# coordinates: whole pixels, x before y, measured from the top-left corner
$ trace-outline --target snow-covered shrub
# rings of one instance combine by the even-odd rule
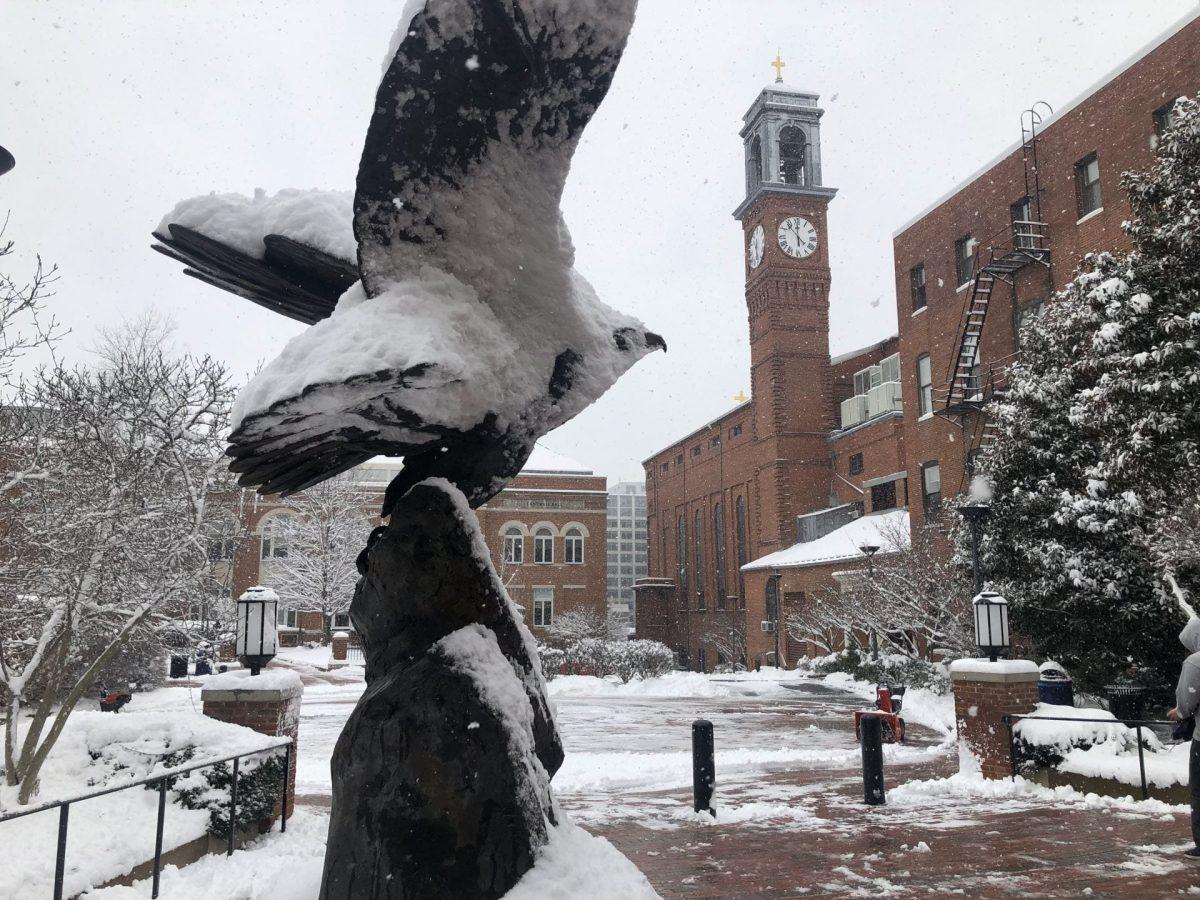
[[[613,663],[614,673],[625,683],[637,678],[642,679],[661,676],[672,670],[674,663],[674,655],[668,646],[656,641],[641,639],[637,640],[609,642],[613,645]]]
[[[560,649],[539,643],[537,647],[537,651],[544,678],[548,681],[559,675],[566,659],[566,654]]]
[[[1039,703],[1032,718],[1025,718],[1016,723],[1013,730],[1014,744],[1019,767],[1024,770],[1058,766],[1072,750],[1086,750],[1099,745],[1108,745],[1114,756],[1137,753],[1137,736],[1135,730],[1116,720],[1111,713],[1101,709],[1086,709]],[[1165,749],[1153,732],[1143,728],[1142,745],[1149,752],[1159,752]],[[1104,719],[1112,721],[1098,722],[1044,721],[1057,718],[1086,719]]]
[[[270,817],[282,794],[284,763],[281,756],[274,755],[266,758],[246,757],[239,762],[238,791],[235,832],[247,831]],[[229,833],[229,808],[232,784],[232,766],[226,762],[179,776],[170,787],[180,805],[187,809],[208,811],[209,820],[208,832],[217,838],[226,839]],[[190,751],[183,751],[171,760],[163,759],[167,766],[183,766],[194,754]],[[147,785],[146,790],[155,789],[155,785]]]
[[[935,694],[948,694],[951,688],[948,672],[944,664],[909,657],[899,654],[883,654],[876,656],[861,653],[856,649],[852,648],[814,660],[809,668],[816,674],[824,675],[836,672],[844,672],[861,681],[928,689]]]
[[[596,677],[604,678],[614,673],[617,642],[593,638],[589,638],[574,643],[567,649],[566,654],[570,664]]]

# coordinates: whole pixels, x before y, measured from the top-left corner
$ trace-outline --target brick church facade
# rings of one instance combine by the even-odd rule
[[[864,558],[782,554],[805,562],[768,569],[747,565],[803,541],[815,540],[859,517],[907,509],[911,529],[939,525],[943,501],[968,487],[974,454],[990,438],[984,404],[999,389],[1019,348],[1020,326],[1071,279],[1086,253],[1129,246],[1120,223],[1130,215],[1119,174],[1147,167],[1174,100],[1200,89],[1200,25],[1194,12],[1057,114],[1041,103],[1021,117],[1022,140],[894,234],[898,335],[836,358],[829,355],[828,207],[837,191],[822,183],[819,96],[777,83],[764,89],[744,117],[746,197],[733,213],[743,226],[746,300],[751,351],[751,398],[646,459],[649,577],[638,584],[637,631],[670,644],[685,667],[707,670],[721,663],[793,663],[808,647],[779,631],[787,603],[800,603],[839,573],[867,567]]]

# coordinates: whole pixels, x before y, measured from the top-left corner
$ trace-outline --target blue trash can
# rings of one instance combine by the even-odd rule
[[[1039,700],[1044,703],[1055,705],[1074,706],[1073,687],[1073,681],[1063,668],[1058,664],[1052,661],[1047,661],[1039,667],[1040,675],[1038,686]]]

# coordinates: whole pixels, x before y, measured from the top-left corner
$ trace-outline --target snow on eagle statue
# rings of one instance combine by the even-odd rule
[[[532,638],[491,565],[473,512],[520,471],[538,438],[582,411],[663,339],[602,303],[573,265],[574,252],[559,206],[573,152],[609,86],[632,24],[635,0],[409,0],[375,101],[353,196],[330,191],[282,191],[272,196],[209,195],[180,203],[159,225],[155,249],[185,263],[187,273],[310,326],[254,378],[238,399],[228,453],[242,484],[266,493],[295,493],[382,454],[404,456],[404,468],[388,487],[382,512],[391,521],[372,535],[350,612],[365,649],[367,687],[340,736],[332,758],[332,805],[321,890],[322,899],[501,897],[533,867],[569,863],[574,852],[543,853],[572,826],[555,804],[549,782],[564,759]],[[592,861],[656,896],[641,874],[606,842],[586,837],[604,859]]]
[[[386,492],[385,517],[406,490],[427,477],[444,477],[460,489],[474,508],[493,496],[522,468],[537,439],[590,405],[643,355],[666,344],[639,322],[607,307],[573,266],[574,249],[559,206],[574,150],[611,82],[632,22],[636,0],[428,0],[406,26],[379,87],[360,163],[352,208],[345,194],[323,191],[283,191],[273,196],[208,195],[179,203],[156,230],[156,249],[187,264],[188,273],[311,326],[255,377],[238,398],[228,452],[241,483],[265,493],[291,494],[383,454],[404,457],[404,468]]]

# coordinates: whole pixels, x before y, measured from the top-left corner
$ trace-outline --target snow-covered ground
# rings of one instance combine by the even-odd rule
[[[585,676],[560,677],[548,685],[568,756],[552,783],[565,820],[541,863],[511,895],[522,898],[653,897],[653,892],[634,867],[610,845],[575,826],[611,835],[629,827],[691,835],[732,828],[749,835],[793,833],[848,839],[865,827],[896,827],[904,835],[918,825],[935,835],[965,828],[998,810],[1018,816],[1040,807],[1108,811],[1127,820],[1166,821],[1176,810],[1162,803],[1099,798],[1064,788],[1048,789],[1023,780],[991,782],[968,776],[933,777],[953,772],[952,698],[913,690],[904,699],[910,742],[885,748],[889,805],[871,812],[862,807],[834,813],[858,787],[861,756],[851,728],[851,711],[874,700],[874,687],[840,673],[820,678],[768,670],[730,675],[679,673],[626,685]],[[302,653],[282,661],[304,677],[297,776],[298,811],[286,835],[272,834],[231,858],[213,857],[179,871],[164,873],[163,896],[174,898],[240,897],[306,900],[317,896],[330,792],[330,757],[344,722],[364,689],[360,668],[325,671]],[[716,818],[690,810],[691,724],[700,717],[714,724],[717,779]],[[128,712],[190,716],[200,707],[199,688],[173,687],[136,696]],[[91,894],[105,899],[146,896],[146,884]],[[72,845],[68,859],[83,860],[85,850]],[[7,875],[0,875],[0,896],[20,896],[2,889]]]
[[[35,806],[133,782],[168,770],[162,755],[195,747],[190,765],[275,744],[278,740],[204,716],[192,708],[183,689],[165,689],[154,693],[154,702],[132,703],[120,714],[80,711],[73,713],[41,772],[40,791],[30,805]],[[157,813],[157,792],[140,787],[71,804],[64,885],[67,897],[122,874],[153,856]],[[4,862],[0,869],[0,896],[7,898],[39,898],[51,896],[59,815],[54,808],[0,824],[0,847],[4,847]],[[164,849],[169,850],[205,834],[209,813],[171,805],[164,820]],[[19,811],[15,788],[0,785],[0,814]],[[135,700],[148,700],[152,695],[142,695]]]

